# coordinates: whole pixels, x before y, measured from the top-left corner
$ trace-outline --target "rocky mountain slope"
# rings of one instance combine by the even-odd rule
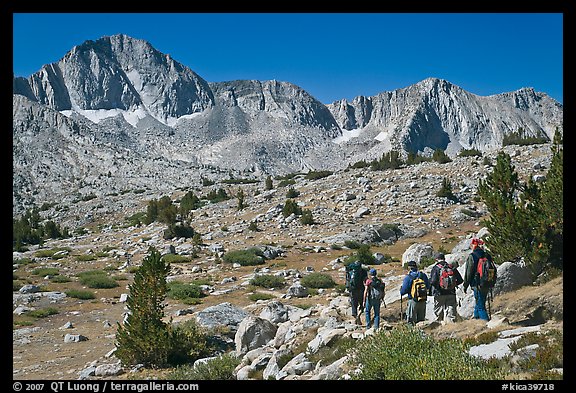
[[[373,171],[367,168],[342,171],[320,179],[307,179],[304,174],[294,177],[292,187],[301,193],[295,199],[301,207],[311,209],[316,224],[306,226],[293,217],[284,217],[281,212],[288,188],[275,179],[272,190],[264,190],[264,179],[252,184],[231,184],[219,183],[193,188],[199,196],[222,187],[231,195],[239,189],[244,190],[246,207],[238,211],[236,199],[206,205],[194,212],[191,225],[201,235],[202,245],[196,251],[190,238],[163,239],[165,224],[129,225],[129,217],[145,211],[148,200],[161,196],[150,190],[123,193],[55,205],[41,212],[42,217],[69,223],[82,216],[85,231],[70,238],[45,242],[42,248],[32,247],[27,251],[13,254],[15,281],[23,285],[13,293],[13,379],[141,379],[150,377],[150,370],[122,368],[113,354],[116,324],[123,320],[128,286],[133,278],[133,267],[140,265],[150,246],[185,259],[172,264],[169,280],[187,283],[202,280],[206,296],[196,305],[168,298],[165,311],[167,318],[178,324],[192,318],[208,329],[218,326],[229,332],[223,339],[242,353],[243,362],[238,371],[239,378],[248,378],[256,368],[275,379],[332,379],[345,375],[344,360],[328,364],[313,363],[309,360],[336,337],[348,337],[358,340],[368,335],[363,327],[354,325],[346,296],[335,288],[313,291],[299,285],[303,277],[314,272],[327,273],[339,284],[344,284],[343,260],[355,251],[344,246],[350,241],[370,243],[372,252],[390,256],[391,260],[375,266],[387,285],[386,308],[382,310],[384,329],[391,329],[398,325],[401,305],[398,289],[407,258],[419,259],[441,249],[447,250],[447,257],[458,261],[471,236],[485,235],[479,222],[487,213],[483,205],[475,199],[478,181],[491,169],[481,157],[456,157],[451,163],[441,164],[430,162],[395,170]],[[501,352],[503,347],[530,331],[562,330],[563,310],[562,277],[542,286],[530,282],[512,280],[516,275],[505,274],[519,267],[501,262],[499,276],[505,278],[507,285],[500,289],[492,304],[493,322],[487,327],[501,336],[492,346],[475,348],[479,357]],[[544,176],[550,163],[550,144],[529,146],[509,146],[505,148],[522,179]],[[430,319],[420,328],[438,337],[475,337],[488,329],[484,322],[470,320],[472,294],[459,292],[461,321],[452,326],[433,324]],[[260,266],[243,266],[225,263],[219,256],[228,251],[246,249],[255,246],[267,249],[270,259]],[[117,288],[89,289],[79,281],[80,273],[93,270],[103,270],[120,284]],[[261,273],[283,277],[286,286],[269,289],[252,286],[250,280]],[[253,344],[246,332],[253,322],[269,329],[265,336],[270,340],[266,345]],[[445,177],[451,180],[459,203],[434,195]],[[296,360],[282,372],[276,367],[279,356],[303,347],[310,350],[292,354]],[[65,295],[72,290],[93,291],[95,298],[83,300]],[[56,312],[43,318],[31,318],[26,312],[52,309]],[[177,202],[187,190],[180,188],[166,193]],[[252,301],[250,296],[255,293],[271,295],[269,300]],[[395,234],[385,230],[387,224],[397,225],[401,232]],[[42,255],[47,250],[58,251],[56,256]],[[486,158],[493,161],[496,155],[485,154]]]
[[[122,35],[115,35],[77,45],[59,61],[45,66],[29,78],[15,77],[13,84],[13,214],[19,214],[31,206],[61,200],[73,201],[92,195],[105,195],[122,192],[124,188],[149,188],[159,192],[197,184],[201,177],[220,179],[230,176],[274,175],[313,170],[341,170],[358,161],[376,159],[391,149],[429,154],[436,149],[443,149],[452,157],[461,149],[475,148],[481,151],[493,151],[499,148],[505,135],[523,129],[527,136],[551,137],[557,126],[562,130],[563,106],[543,93],[528,88],[488,97],[476,96],[444,80],[430,78],[408,87],[370,97],[358,97],[350,102],[343,100],[325,106],[298,86],[282,81],[249,81],[207,82],[185,65],[158,51],[145,41]]]
[[[539,93],[530,88],[525,88],[514,92],[485,97],[474,95],[447,81],[434,78],[430,78],[403,89],[381,93],[372,97],[357,97],[349,103],[344,99],[328,106],[345,134],[353,135],[348,141],[361,146],[367,160],[380,156],[383,151],[391,150],[419,152],[439,148],[453,156],[463,149],[494,150],[502,146],[503,137],[522,128],[529,136],[546,136],[551,139],[555,130],[562,122],[562,106],[543,93]]]

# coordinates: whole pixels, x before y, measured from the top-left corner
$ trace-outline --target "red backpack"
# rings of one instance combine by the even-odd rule
[[[497,277],[497,269],[494,263],[491,258],[487,258],[486,255],[478,259],[477,270],[476,274],[478,285],[482,288],[492,288],[495,284]]]
[[[438,264],[439,272],[439,285],[441,289],[449,291],[456,287],[456,279],[454,271],[451,265],[447,263],[442,264]]]

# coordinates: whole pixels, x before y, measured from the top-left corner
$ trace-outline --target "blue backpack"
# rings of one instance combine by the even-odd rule
[[[365,278],[367,274],[366,271],[362,267],[361,263],[357,262],[353,262],[346,266],[346,288],[353,290],[355,289],[359,289],[363,288],[364,277]]]
[[[369,286],[369,290],[368,294],[371,301],[375,300],[379,301],[383,299],[385,294],[385,283],[379,278],[375,276],[374,276],[370,279],[371,281]]]

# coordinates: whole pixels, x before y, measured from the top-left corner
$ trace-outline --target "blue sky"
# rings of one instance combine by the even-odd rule
[[[105,36],[121,33],[150,42],[152,46],[190,68],[209,82],[245,79],[286,81],[298,85],[323,103],[329,103],[344,98],[350,100],[359,95],[370,96],[383,92],[406,87],[429,77],[446,79],[472,93],[483,96],[516,90],[523,87],[532,87],[563,103],[563,13],[173,13],[13,13],[13,68],[15,75],[27,77],[45,65],[59,60],[76,45]]]

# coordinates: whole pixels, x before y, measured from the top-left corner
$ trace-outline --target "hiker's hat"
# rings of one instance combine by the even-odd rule
[[[484,241],[478,238],[474,238],[471,240],[471,244],[474,245],[475,245],[479,246],[484,245]]]
[[[412,260],[408,262],[407,265],[409,267],[415,267],[415,268],[417,267],[417,263],[414,261]]]
[[[372,276],[376,276],[377,274],[377,273],[376,269],[372,268],[370,271],[370,273]]]
[[[437,253],[435,257],[436,260],[439,261],[444,261],[445,259],[445,255],[442,253]]]

